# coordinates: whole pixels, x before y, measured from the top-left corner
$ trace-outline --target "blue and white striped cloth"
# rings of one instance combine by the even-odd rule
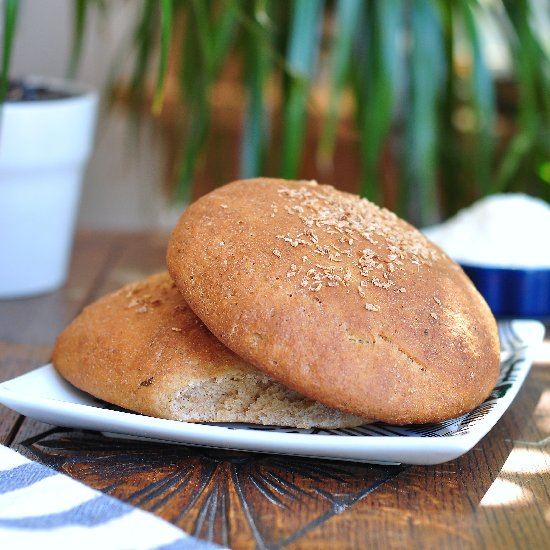
[[[220,547],[194,538],[171,524],[149,513],[133,507],[106,495],[49,468],[29,460],[7,447],[0,445],[0,548],[7,550],[11,549],[42,548],[68,549],[135,550],[147,549],[164,550],[189,549],[206,550]]]

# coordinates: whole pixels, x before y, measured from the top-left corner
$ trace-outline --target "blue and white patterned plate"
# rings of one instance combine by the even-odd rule
[[[536,321],[520,320],[499,323],[501,343],[501,374],[493,391],[486,401],[470,413],[453,420],[435,424],[400,427],[377,423],[350,429],[327,430],[317,429],[304,430],[237,424],[195,424],[154,418],[116,409],[76,389],[59,376],[51,363],[19,377],[0,384],[0,402],[19,413],[53,425],[102,431],[120,437],[136,437],[191,445],[229,449],[379,463],[436,464],[457,458],[471,449],[489,432],[510,405],[524,382],[532,363],[534,355],[544,336],[544,326]]]

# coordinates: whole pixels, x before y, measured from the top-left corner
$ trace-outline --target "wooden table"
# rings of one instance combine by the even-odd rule
[[[550,363],[542,360],[535,363],[518,397],[493,430],[470,452],[456,460],[435,466],[385,466],[215,450],[108,438],[98,433],[59,428],[24,418],[0,405],[0,441],[25,455],[46,464],[100,490],[160,516],[199,537],[238,549],[259,548],[349,549],[362,548],[550,548]],[[167,235],[81,233],[77,238],[70,277],[64,289],[50,295],[24,300],[0,301],[0,382],[47,363],[57,333],[90,301],[133,280],[163,269]]]

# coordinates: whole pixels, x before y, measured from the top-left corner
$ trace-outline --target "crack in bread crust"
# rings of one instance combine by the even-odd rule
[[[416,365],[421,372],[425,372],[427,370],[427,366],[420,361],[394,342],[388,337],[382,334],[378,334],[376,338],[379,338],[398,351],[402,355],[407,358],[410,362]]]

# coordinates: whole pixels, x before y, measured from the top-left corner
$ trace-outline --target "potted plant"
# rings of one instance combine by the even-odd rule
[[[489,193],[520,190],[550,200],[550,164],[548,160],[550,64],[547,19],[549,0],[462,0],[458,3],[447,0],[289,0],[281,3],[274,0],[145,0],[131,32],[131,48],[135,61],[125,97],[133,111],[143,98],[152,102],[154,111],[164,123],[172,162],[167,171],[174,184],[176,199],[186,202],[203,181],[220,183],[234,176],[271,176],[317,178],[340,187],[351,187],[378,203],[386,205],[420,226],[450,215]],[[156,58],[158,70],[157,91],[149,90]],[[492,60],[497,49],[500,69]],[[347,169],[351,163],[359,167],[355,172]],[[345,163],[337,154],[345,152]]]
[[[0,89],[0,256],[3,262],[0,271],[0,299],[27,297],[52,291],[62,286],[66,279],[71,253],[74,231],[85,167],[93,148],[98,100],[97,94],[84,86],[73,82],[41,77],[28,77],[16,80],[9,80],[9,61],[17,14],[17,0],[5,0],[3,45],[4,59]]]

